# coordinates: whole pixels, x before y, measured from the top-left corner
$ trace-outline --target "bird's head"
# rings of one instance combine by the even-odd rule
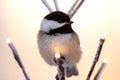
[[[64,26],[65,25],[70,25],[74,22],[70,21],[70,20],[69,16],[66,14],[60,11],[54,11],[56,12],[51,12],[51,13],[45,16],[41,23],[41,30],[45,32],[50,32],[48,31],[53,30]]]

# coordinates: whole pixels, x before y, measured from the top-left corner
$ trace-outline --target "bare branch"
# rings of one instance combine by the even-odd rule
[[[103,45],[105,40],[104,38],[100,38],[100,39],[97,51],[94,59],[92,65],[88,74],[86,80],[90,80],[90,78],[94,70],[95,66],[99,59],[102,48]]]
[[[81,0],[79,4],[75,7],[69,15],[71,19],[73,17],[82,4],[83,4],[84,0]]]
[[[13,53],[14,58],[22,70],[24,75],[26,79],[26,80],[30,80],[30,79],[26,71],[25,70],[24,66],[22,62],[16,49],[12,41],[12,39],[8,39],[7,42]]]
[[[69,16],[70,14],[78,2],[80,0],[76,0],[73,5],[72,5],[70,9],[67,13]]]
[[[45,6],[46,6],[50,13],[51,12],[53,11],[49,4],[48,4],[46,0],[41,0]]]
[[[102,63],[101,66],[98,71],[94,78],[94,80],[99,80],[100,77],[104,69],[107,65],[108,61],[109,60],[105,58]]]
[[[57,0],[53,0],[55,5],[56,11],[59,11],[59,9],[58,5]]]

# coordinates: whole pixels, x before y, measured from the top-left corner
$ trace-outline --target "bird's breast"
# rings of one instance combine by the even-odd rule
[[[40,32],[38,36],[38,41],[40,53],[43,58],[48,64],[53,65],[54,63],[54,59],[53,61],[56,52],[57,54],[58,52],[63,56],[65,57],[66,61],[66,62],[64,63],[69,64],[69,62],[71,63],[75,63],[79,61],[81,53],[79,45],[77,41],[79,41],[77,37],[75,37],[75,34],[58,34],[54,36],[48,35],[44,33]]]
[[[65,54],[67,49],[69,46],[71,35],[72,34],[64,34],[66,35],[61,34],[63,35],[59,34],[55,36],[49,36],[49,39],[48,44],[51,50],[51,53],[52,51],[54,55],[57,51],[58,52],[62,54],[63,52]]]

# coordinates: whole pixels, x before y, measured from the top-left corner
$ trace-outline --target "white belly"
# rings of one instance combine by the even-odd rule
[[[40,53],[43,59],[50,65],[55,65],[54,58],[56,52],[62,53],[60,54],[65,57],[65,62],[63,62],[67,65],[72,65],[78,62],[79,61],[81,52],[80,49],[79,44],[78,46],[77,42],[73,41],[70,41],[71,39],[72,34],[60,35],[62,34],[56,36],[52,36],[48,35],[39,37],[38,41],[40,50]]]

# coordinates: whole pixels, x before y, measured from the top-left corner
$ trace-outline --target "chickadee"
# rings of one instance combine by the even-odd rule
[[[79,74],[78,70],[76,66],[76,63],[78,63],[81,57],[82,52],[80,46],[80,44],[78,36],[74,31],[71,26],[72,22],[73,23],[70,19],[68,15],[60,11],[54,11],[56,12],[51,12],[51,13],[45,16],[41,23],[40,29],[38,35],[38,45],[41,57],[45,60],[47,64],[52,65],[56,65],[55,60],[54,62],[55,53],[58,52],[64,57],[64,62],[63,66],[65,70],[66,76],[69,77],[73,75],[77,75]]]

